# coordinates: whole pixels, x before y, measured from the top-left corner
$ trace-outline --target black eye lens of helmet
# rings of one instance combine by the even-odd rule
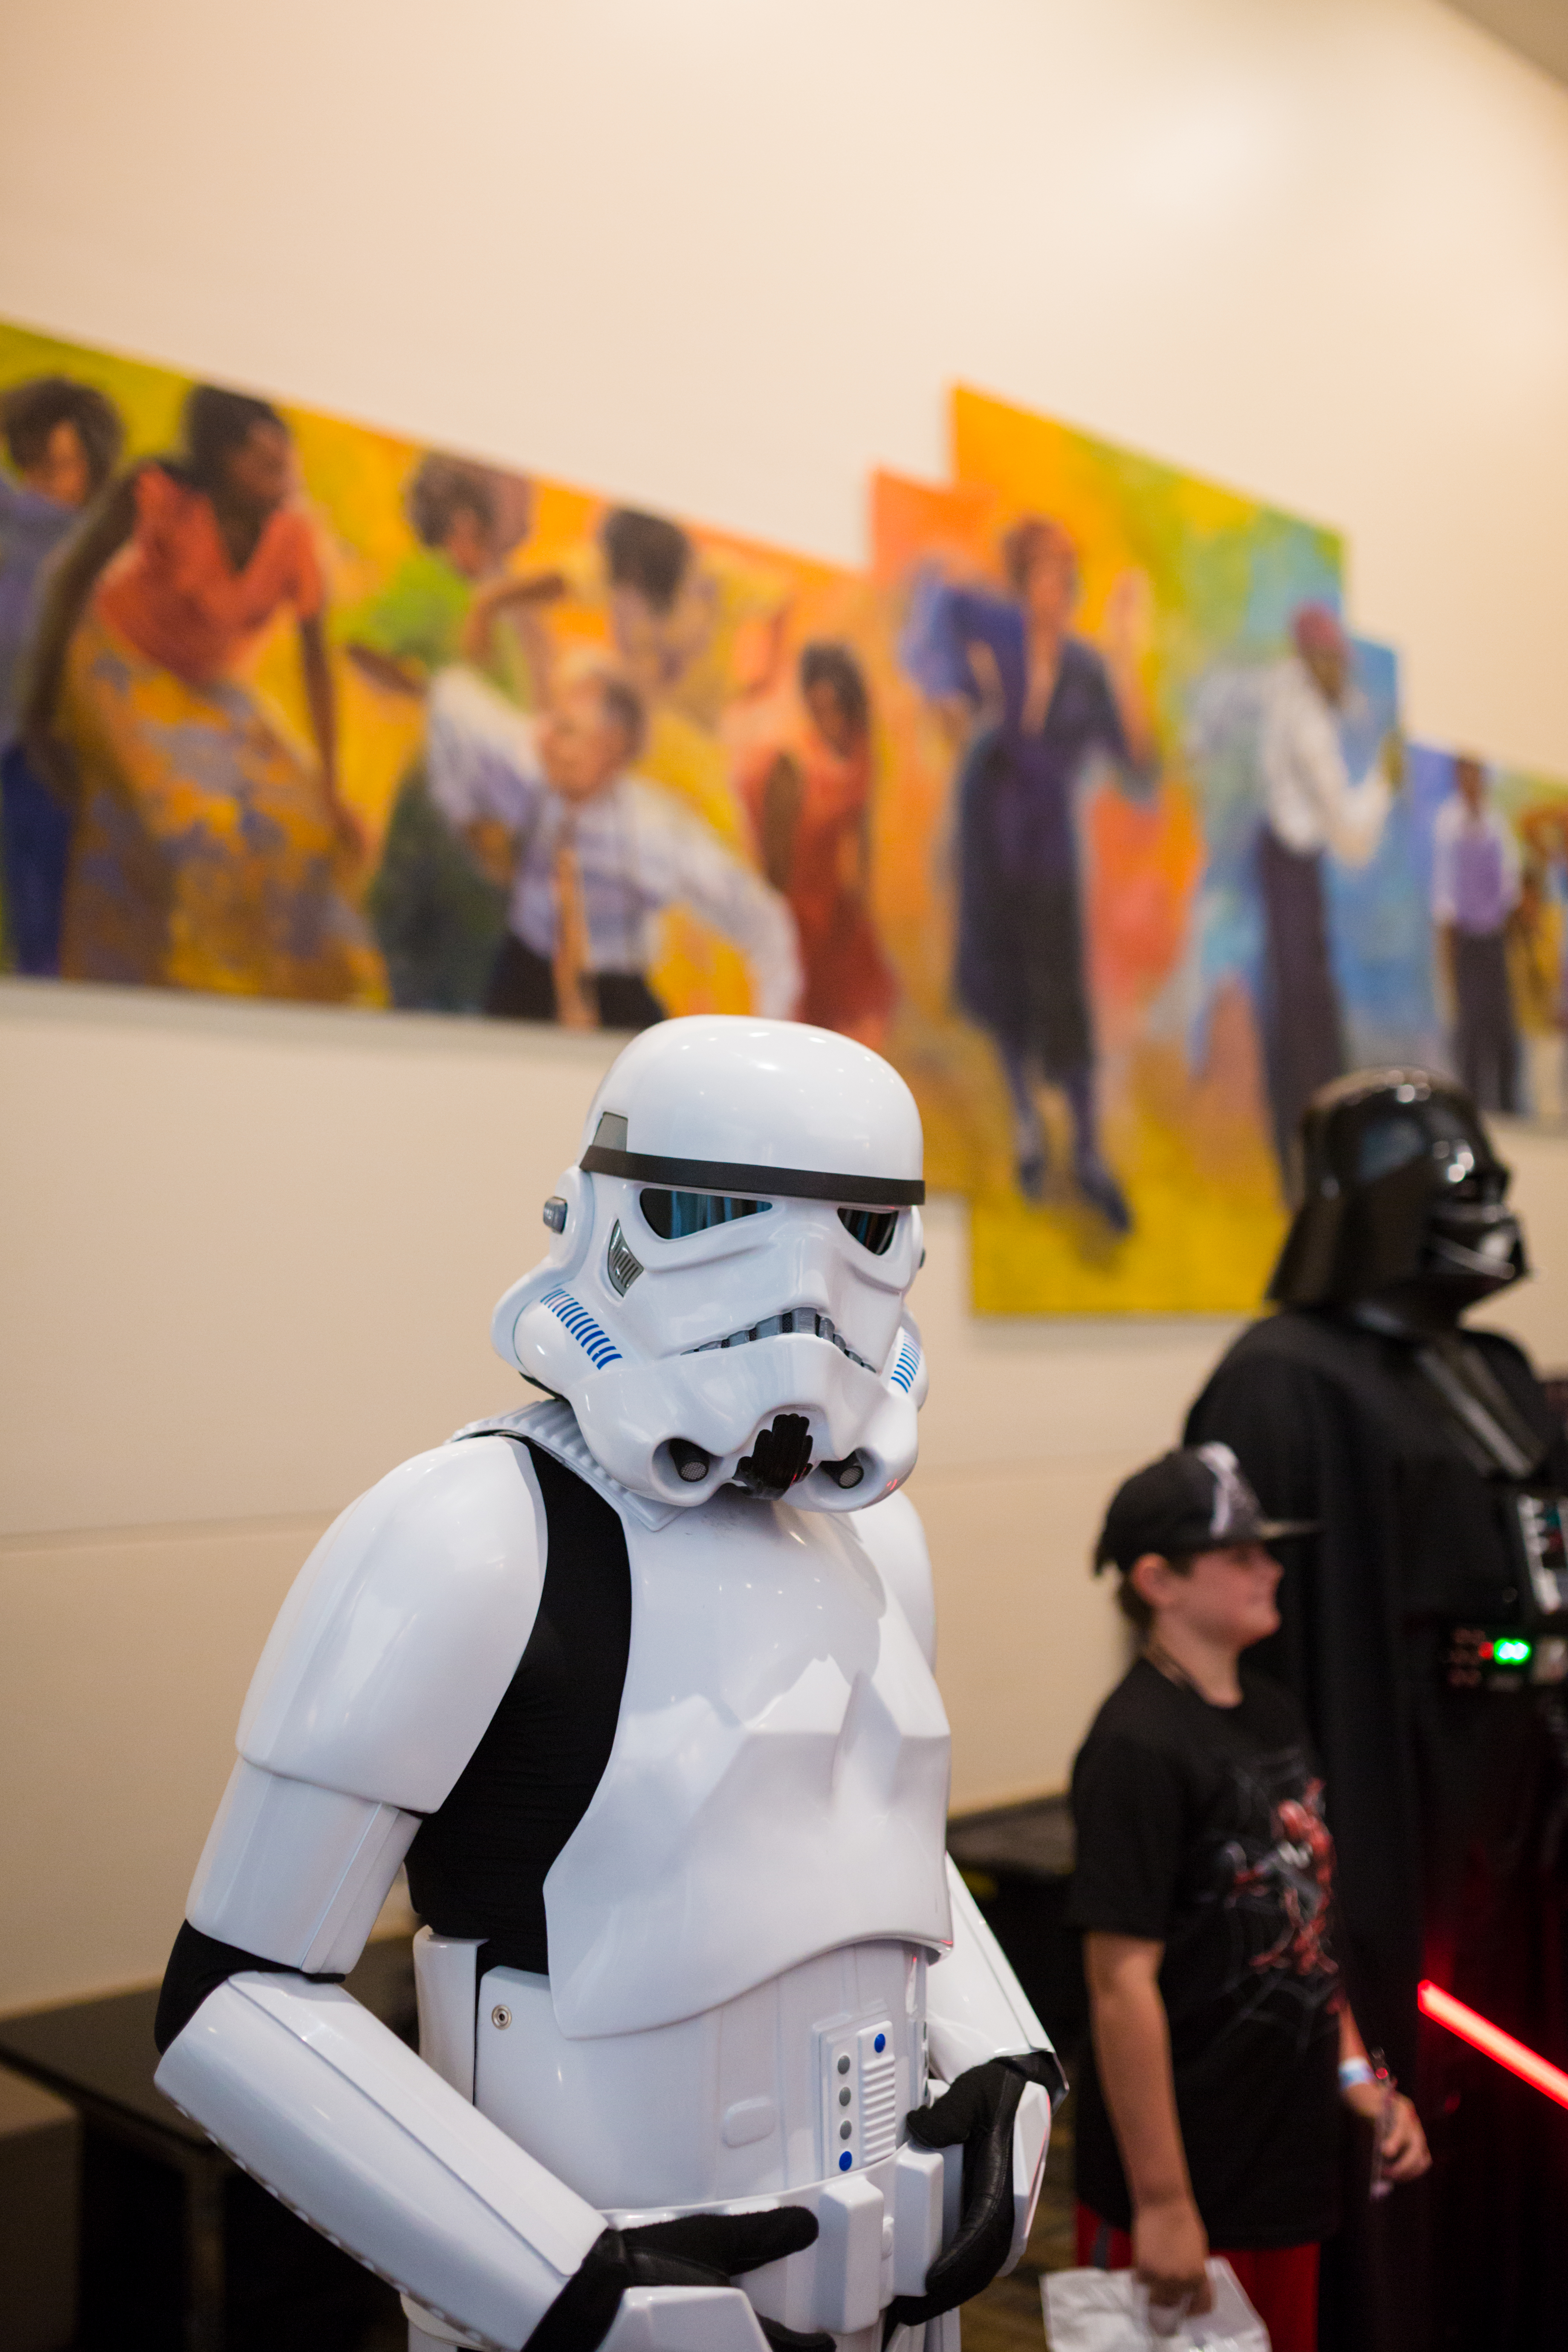
[[[1395,1112],[1363,1128],[1356,1143],[1355,1181],[1363,1185],[1375,1182],[1398,1168],[1426,1155],[1429,1149],[1426,1129],[1414,1113]]]
[[[874,1255],[884,1255],[890,1245],[898,1222],[898,1212],[840,1207],[837,1212],[840,1221],[854,1238]]]
[[[773,1203],[763,1201],[695,1192],[647,1189],[638,1196],[642,1213],[652,1231],[662,1239],[686,1238],[722,1224],[770,1210]]]

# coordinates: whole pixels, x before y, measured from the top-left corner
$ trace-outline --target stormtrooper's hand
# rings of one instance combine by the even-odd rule
[[[921,2146],[933,2148],[963,2146],[963,2200],[954,2239],[929,2266],[924,2294],[896,2297],[888,2315],[889,2322],[917,2326],[959,2305],[981,2291],[1008,2263],[1015,2235],[1014,2124],[1026,2085],[1037,2083],[1054,2101],[1063,2080],[1058,2063],[1051,2053],[1034,2053],[1027,2055],[995,2059],[966,2070],[935,2105],[912,2111],[907,2118],[910,2137]]]
[[[812,2245],[817,2235],[817,2220],[802,2208],[787,2206],[755,2213],[692,2215],[622,2231],[606,2228],[528,2339],[527,2352],[594,2352],[608,2333],[626,2288],[664,2286],[724,2288],[737,2276]],[[831,2335],[793,2331],[758,2315],[758,2323],[775,2352],[834,2352]]]

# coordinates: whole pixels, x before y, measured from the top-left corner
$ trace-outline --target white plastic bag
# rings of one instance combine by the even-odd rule
[[[1041,2288],[1049,2352],[1150,2352],[1150,2347],[1204,2347],[1204,2352],[1268,2352],[1268,2335],[1226,2261],[1212,2257],[1205,2266],[1214,2299],[1209,2313],[1184,2317],[1171,2333],[1152,2323],[1147,2290],[1129,2270],[1080,2269],[1042,2276]]]

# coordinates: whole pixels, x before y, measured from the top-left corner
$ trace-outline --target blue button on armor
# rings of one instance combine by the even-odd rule
[[[839,2168],[842,2172],[851,2168],[853,2161],[852,2153],[846,2149],[839,2157]]]
[[[874,2042],[874,2050],[879,2054],[885,2051],[887,2044],[887,2037],[885,2033],[879,2032],[876,2035]]]

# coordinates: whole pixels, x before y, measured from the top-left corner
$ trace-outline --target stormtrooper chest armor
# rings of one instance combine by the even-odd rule
[[[810,1956],[872,1939],[937,1948],[951,1936],[943,1864],[950,1737],[934,1681],[908,1622],[848,1520],[766,1505],[724,1490],[696,1511],[643,1513],[614,1495],[626,1535],[632,1589],[632,1635],[616,1735],[598,1790],[545,1881],[553,2009],[568,2038],[619,2034],[663,2025],[724,2003]]]

